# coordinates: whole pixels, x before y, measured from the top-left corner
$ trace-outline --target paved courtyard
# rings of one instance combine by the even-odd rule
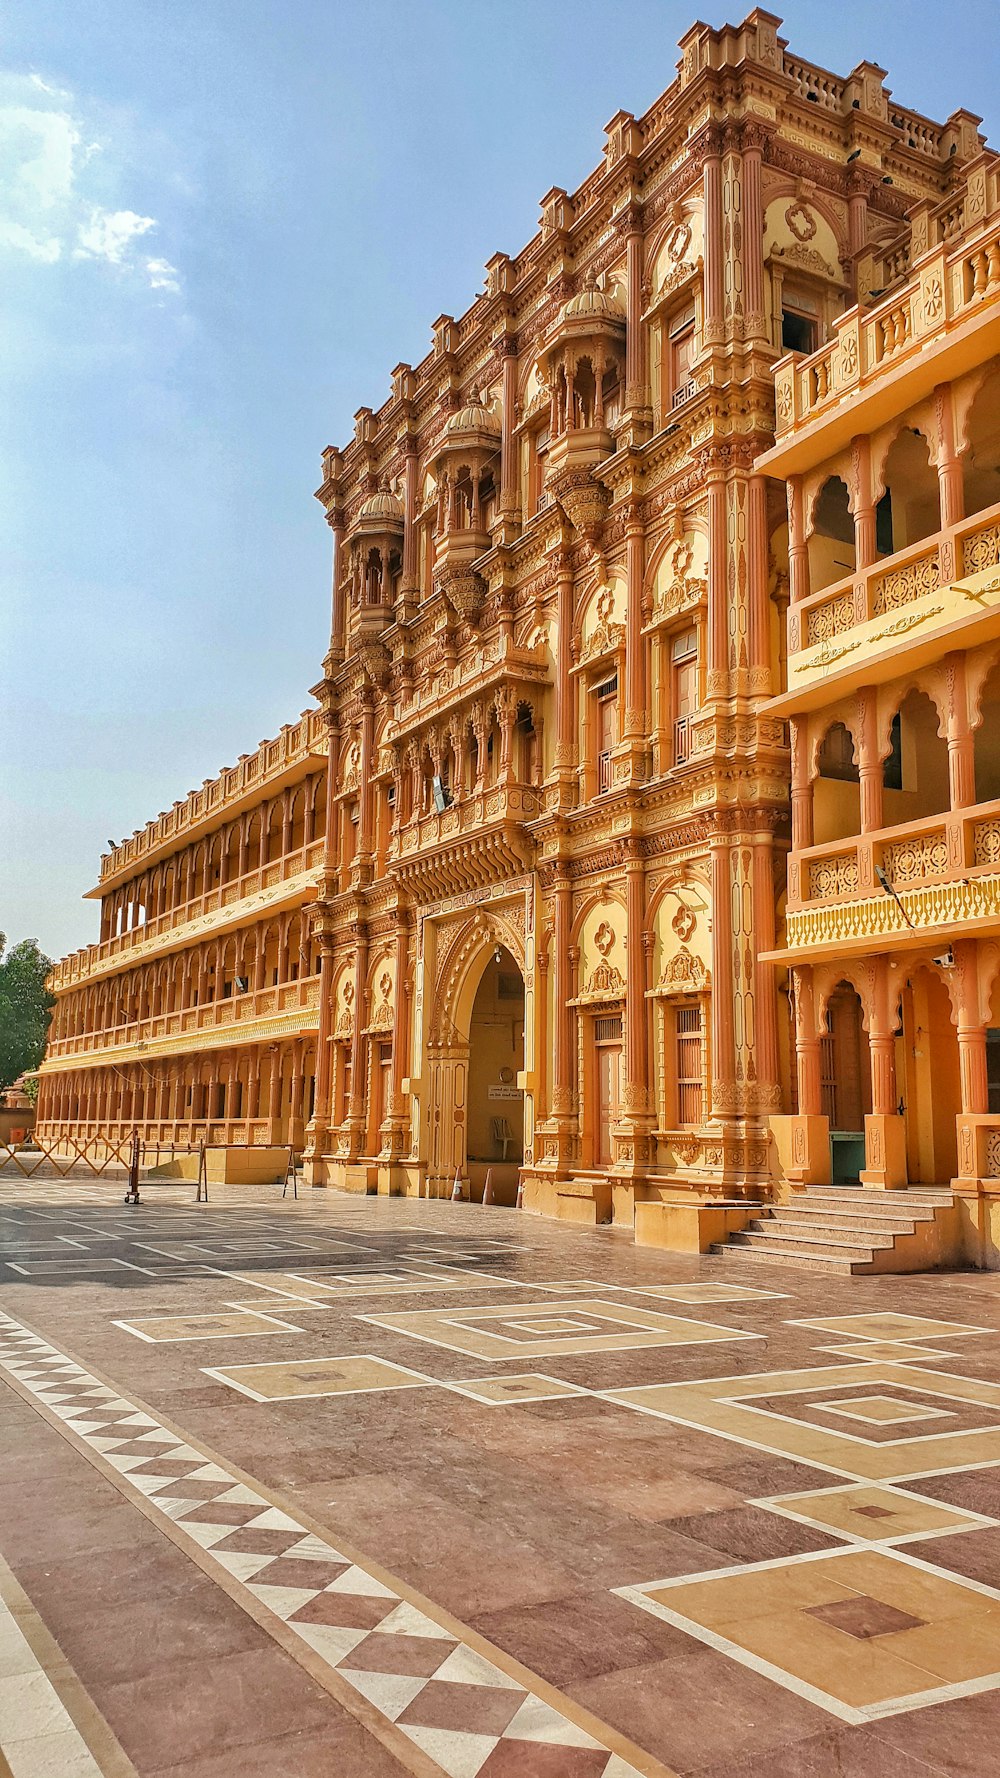
[[[778,1267],[766,1271],[637,1250],[622,1232],[566,1230],[499,1208],[219,1187],[200,1205],[191,1186],[144,1185],[142,1206],[125,1207],[120,1182],[41,1176],[0,1187],[0,1778],[402,1778],[661,1778],[671,1773],[711,1778],[929,1778],[1000,1771],[1000,1277],[978,1274],[836,1280]]]

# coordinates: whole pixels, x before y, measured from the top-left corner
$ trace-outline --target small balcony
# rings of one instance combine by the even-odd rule
[[[423,812],[402,825],[393,836],[387,873],[412,893],[460,893],[496,881],[498,876],[518,875],[528,868],[533,852],[533,841],[525,826],[541,814],[543,799],[541,789],[521,783],[497,784],[460,796],[440,812]]]
[[[839,683],[856,677],[863,666],[866,683],[894,677],[901,671],[900,648],[905,645],[908,663],[917,664],[919,651],[925,648],[928,660],[952,647],[969,647],[1000,632],[1000,518],[998,503],[825,587],[788,609],[788,691],[771,705],[776,713],[795,712],[828,701]],[[947,629],[947,644],[940,636]]]
[[[809,356],[789,355],[775,369],[776,445],[757,462],[767,473],[783,476],[800,472],[847,445],[855,434],[866,432],[933,391],[935,385],[951,379],[1000,350],[1000,217],[992,216],[976,236],[969,232],[960,246],[939,245],[915,261],[909,276],[871,307],[854,306],[835,322],[833,339]]]

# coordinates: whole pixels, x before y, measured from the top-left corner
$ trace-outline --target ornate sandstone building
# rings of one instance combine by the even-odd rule
[[[397,366],[383,406],[359,410],[351,442],[325,451],[319,495],[333,534],[333,623],[314,713],[196,792],[101,861],[102,940],[56,969],[59,1003],[42,1081],[39,1126],[50,1135],[142,1130],[150,1139],[303,1144],[313,1183],[369,1192],[480,1195],[489,1169],[496,1197],[563,1218],[635,1225],[639,1238],[697,1246],[748,1216],[729,1206],[828,1177],[831,1126],[836,1168],[888,1183],[1000,1172],[1000,1118],[989,1114],[990,921],[999,942],[1000,802],[1000,742],[991,742],[992,596],[1000,452],[986,370],[1000,343],[996,165],[966,111],[939,125],[896,105],[874,64],[838,77],[790,55],[774,15],[756,10],[738,27],[694,26],[682,41],[677,79],[644,117],[614,116],[599,165],[576,192],[547,192],[537,234],[518,255],[491,258],[484,289],[462,317],[441,316],[423,362]],[[946,1109],[913,1084],[910,1113],[897,1111],[892,1056],[910,1022],[952,1049]],[[954,971],[926,963],[954,939]]]

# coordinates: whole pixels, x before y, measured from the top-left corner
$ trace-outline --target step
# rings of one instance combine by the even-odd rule
[[[785,1204],[775,1205],[776,1209],[802,1212],[811,1215],[836,1217],[841,1220],[874,1219],[881,1221],[928,1221],[933,1219],[938,1209],[949,1206],[904,1201],[888,1205],[867,1199],[844,1200],[831,1197],[814,1198],[810,1195],[797,1196]]]
[[[850,1260],[871,1261],[874,1248],[867,1244],[845,1242],[827,1243],[812,1240],[806,1237],[800,1239],[789,1236],[779,1238],[766,1234],[753,1234],[745,1232],[731,1236],[731,1246],[778,1254],[796,1254],[822,1258],[828,1256]]]
[[[714,1256],[724,1260],[730,1265],[737,1264],[741,1266],[748,1264],[774,1266],[811,1271],[834,1276],[850,1276],[868,1270],[867,1265],[831,1254],[815,1255],[789,1254],[748,1247],[738,1248],[722,1244],[715,1244],[710,1250]]]
[[[850,1187],[806,1187],[804,1191],[795,1194],[795,1200],[808,1204],[858,1207],[889,1214],[947,1207],[953,1203],[954,1195],[948,1188],[912,1188],[898,1191],[869,1189]]]
[[[799,1228],[819,1231],[843,1232],[853,1237],[913,1235],[917,1228],[932,1219],[915,1216],[884,1218],[860,1211],[855,1215],[830,1211],[812,1211],[805,1207],[778,1205],[774,1211],[774,1220]]]
[[[860,1244],[870,1249],[892,1249],[897,1234],[909,1235],[916,1231],[912,1222],[897,1228],[879,1228],[872,1230],[850,1224],[832,1224],[814,1222],[809,1217],[795,1218],[779,1215],[767,1220],[759,1219],[748,1225],[748,1231],[770,1238],[797,1240],[801,1239],[833,1246],[855,1246]]]

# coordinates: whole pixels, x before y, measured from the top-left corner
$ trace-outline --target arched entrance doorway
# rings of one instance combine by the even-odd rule
[[[949,993],[938,968],[924,964],[911,971],[906,980],[901,999],[901,1027],[896,1050],[897,1089],[901,1096],[906,1128],[907,1174],[910,1184],[947,1185],[957,1173],[957,1118],[962,1108],[958,1043]]]
[[[524,1066],[525,991],[523,978],[512,954],[499,944],[490,956],[476,992],[470,1023],[467,1131],[467,1164],[472,1198],[482,1199],[487,1170],[492,1170],[492,1190],[498,1202],[514,1204],[524,1147],[524,1096],[517,1079]]]
[[[869,1053],[860,998],[852,985],[842,981],[833,989],[827,1005],[826,1028],[820,1042],[822,1108],[829,1121],[831,1149],[831,1178],[833,1184],[857,1185],[865,1163],[865,1118],[871,1111],[871,1075]]]
[[[457,1173],[464,1186],[463,1195],[480,1202],[490,1168],[495,1201],[513,1204],[530,1129],[526,1125],[525,1097],[518,1080],[525,1065],[526,992],[523,972],[499,919],[487,921],[477,914],[455,936],[437,937],[431,966],[438,975],[425,1052],[425,1077],[421,1094],[420,1151],[426,1167],[426,1189],[430,1196],[450,1196]]]

